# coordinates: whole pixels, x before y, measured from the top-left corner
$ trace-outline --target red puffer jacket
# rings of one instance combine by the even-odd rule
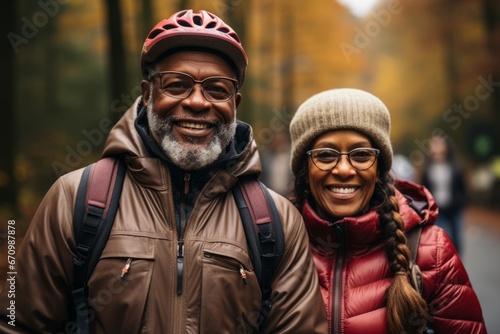
[[[383,244],[383,237],[379,227],[379,216],[374,210],[360,217],[348,217],[339,221],[331,222],[321,219],[314,211],[310,204],[306,202],[302,211],[308,230],[323,297],[329,321],[329,333],[366,334],[387,333],[387,328],[384,295],[393,278]],[[486,333],[481,308],[464,267],[451,241],[441,228],[433,225],[437,215],[437,207],[431,195],[426,188],[409,182],[399,181],[396,186],[400,210],[405,222],[405,228],[408,232],[419,224],[424,224],[419,245],[417,263],[422,271],[424,282],[423,298],[427,301],[430,313],[428,326],[436,333]],[[414,201],[427,203],[427,208],[421,211],[420,216],[409,204],[409,199],[403,195],[411,197]]]

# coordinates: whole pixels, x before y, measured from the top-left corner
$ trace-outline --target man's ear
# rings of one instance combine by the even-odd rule
[[[146,80],[142,80],[141,83],[141,87],[143,102],[144,105],[147,105],[150,97],[150,82]]]
[[[242,99],[242,95],[238,92],[237,94],[236,92],[235,99],[235,109],[237,109],[239,105],[240,104]]]

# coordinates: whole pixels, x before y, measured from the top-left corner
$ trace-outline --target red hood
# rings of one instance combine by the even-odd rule
[[[350,247],[355,248],[362,248],[377,241],[381,236],[381,232],[379,226],[379,214],[375,211],[371,211],[361,216],[355,217],[346,217],[339,221],[328,221],[319,217],[307,201],[302,210],[309,234],[311,243],[320,248],[327,250],[335,247],[338,243],[333,226],[339,224],[344,224],[344,235],[349,241]],[[408,231],[420,224],[434,224],[437,217],[438,210],[434,199],[428,190],[423,186],[408,181],[398,180],[395,185],[396,187],[396,196],[398,200],[400,211],[405,223],[405,230]]]

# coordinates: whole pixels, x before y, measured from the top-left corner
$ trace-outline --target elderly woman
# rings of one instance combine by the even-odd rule
[[[390,139],[390,117],[388,109],[381,100],[369,93],[355,89],[334,89],[314,95],[301,105],[291,121],[292,156],[291,165],[294,176],[294,191],[291,200],[302,213],[306,223],[329,323],[329,333],[423,333],[486,333],[481,308],[464,267],[451,241],[441,228],[434,225],[437,215],[437,207],[433,198],[426,188],[407,181],[395,181],[390,173],[393,155]],[[409,233],[412,229],[421,233],[415,245],[418,266],[412,265],[412,256],[409,246]],[[412,284],[411,273],[417,273],[419,267],[423,283],[421,295]]]

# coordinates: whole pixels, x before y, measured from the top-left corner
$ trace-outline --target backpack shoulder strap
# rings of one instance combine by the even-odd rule
[[[259,325],[262,325],[269,314],[273,304],[271,295],[272,289],[271,285],[276,270],[281,260],[284,250],[284,236],[280,217],[275,204],[266,186],[254,178],[247,177],[240,180],[233,190],[234,197],[239,209],[245,231],[250,254],[262,293],[262,304],[260,314]]]
[[[93,271],[106,244],[118,207],[119,200],[125,175],[125,165],[122,159],[108,157],[88,166],[84,169],[78,190],[75,205],[73,221],[73,226],[76,243],[76,253],[74,259],[73,300],[75,306],[77,325],[83,334],[88,333],[88,310],[86,285]]]
[[[420,224],[414,228],[407,233],[407,244],[410,251],[411,256],[410,271],[411,278],[411,282],[414,288],[422,295],[423,289],[423,284],[422,275],[421,271],[416,262],[418,253],[418,247],[420,242],[420,238],[423,225]],[[423,211],[428,207],[428,203],[425,201],[418,201],[410,196],[403,194],[406,199],[408,204],[419,216],[423,218]]]
[[[418,247],[420,242],[420,238],[423,227],[423,225],[419,225],[407,233],[407,244],[409,248],[411,254],[410,273],[410,277],[411,283],[414,289],[419,292],[421,296],[423,292],[423,278],[422,273],[419,267],[416,262],[417,257],[418,253]],[[427,324],[422,334],[434,334],[434,332]]]
[[[420,269],[416,262],[418,253],[418,248],[420,240],[421,231],[423,226],[419,225],[407,233],[407,244],[410,251],[411,257],[410,269],[411,281],[413,287],[414,287],[421,295],[423,291],[423,287],[422,274]]]

